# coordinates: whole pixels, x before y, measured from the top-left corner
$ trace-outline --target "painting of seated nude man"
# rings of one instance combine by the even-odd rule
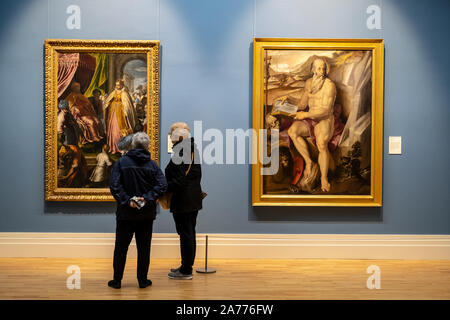
[[[265,106],[264,110],[265,129],[279,129],[279,147],[284,153],[280,160],[280,167],[284,169],[274,177],[264,176],[264,194],[311,194],[362,195],[370,194],[371,148],[372,51],[346,50],[266,50],[265,58],[264,93]]]

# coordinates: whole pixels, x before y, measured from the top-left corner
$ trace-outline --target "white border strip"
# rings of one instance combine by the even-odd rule
[[[373,235],[361,234],[355,235],[339,234],[209,234],[209,247],[208,254],[209,258],[227,258],[231,259],[252,258],[282,259],[311,258],[320,259],[324,258],[335,259],[436,259],[450,260],[450,235],[387,235],[381,234]],[[40,233],[0,232],[0,257],[47,257],[70,258],[112,258],[115,238],[115,234],[111,233]],[[178,235],[166,233],[154,233],[152,243],[152,258],[179,258],[179,242]],[[205,234],[197,234],[197,258],[204,258]],[[128,255],[131,259],[136,256],[135,244],[133,239]]]

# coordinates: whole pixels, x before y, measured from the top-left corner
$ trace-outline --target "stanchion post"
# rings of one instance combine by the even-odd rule
[[[208,235],[206,235],[205,250],[205,266],[204,268],[200,268],[196,269],[196,272],[201,273],[215,273],[216,271],[216,269],[210,268],[208,269],[207,263],[208,257]]]

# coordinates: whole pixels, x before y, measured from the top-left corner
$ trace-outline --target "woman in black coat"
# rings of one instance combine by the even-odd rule
[[[174,153],[172,158],[165,169],[165,173],[168,185],[168,192],[172,192],[170,210],[173,214],[177,232],[180,237],[181,261],[180,268],[172,269],[168,276],[172,279],[192,279],[192,267],[195,261],[196,247],[196,230],[195,230],[198,211],[202,209],[201,168],[199,154],[193,138],[189,138],[189,131],[185,128],[174,128],[171,135],[172,141],[176,141],[173,147]]]

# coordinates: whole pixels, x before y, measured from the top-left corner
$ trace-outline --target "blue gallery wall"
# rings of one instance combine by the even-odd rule
[[[450,1],[326,0],[313,1],[293,0],[134,0],[127,1],[87,0],[1,1],[0,6],[0,86],[1,98],[0,137],[2,150],[0,160],[0,232],[115,232],[114,203],[44,203],[43,72],[43,43],[46,38],[113,39],[161,39],[161,163],[164,167],[170,157],[165,151],[168,127],[172,121],[183,120],[192,125],[194,120],[203,120],[203,129],[249,128],[251,124],[251,107],[252,37],[339,38],[385,38],[385,50],[383,208],[251,208],[251,178],[249,165],[222,165],[204,166],[203,187],[209,194],[199,219],[198,231],[212,233],[275,233],[450,234],[450,211],[446,207],[449,194],[449,78],[448,39]],[[382,30],[369,30],[366,26],[366,8],[372,4],[379,5],[382,15]],[[81,30],[67,30],[66,25],[66,8],[73,3],[81,7]],[[176,232],[170,215],[163,211],[158,217],[154,227],[154,232]],[[387,155],[388,135],[403,137],[403,155]]]

